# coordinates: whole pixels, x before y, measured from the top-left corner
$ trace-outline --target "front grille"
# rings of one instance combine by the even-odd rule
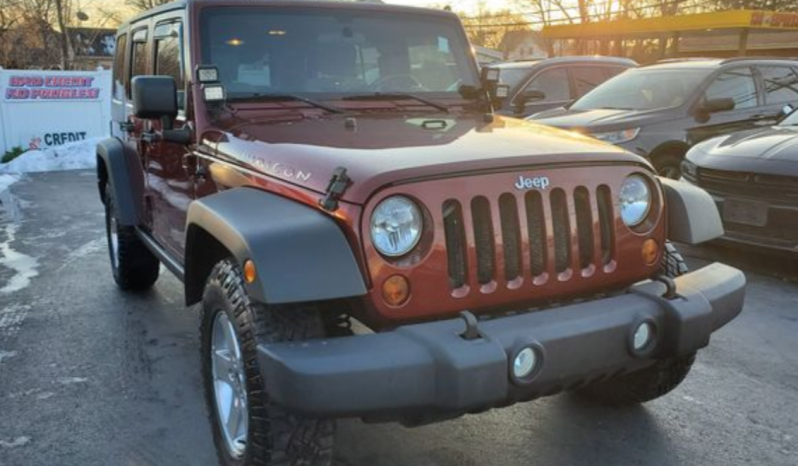
[[[561,277],[580,270],[591,270],[609,264],[615,256],[614,217],[611,191],[607,185],[601,185],[593,192],[583,185],[568,191],[559,188],[549,191],[532,191],[524,193],[501,193],[496,200],[480,195],[466,200],[448,199],[442,206],[449,281],[452,288],[460,288],[469,282],[468,277],[475,272],[476,281],[480,286],[502,280],[509,283],[520,277],[532,278],[555,274]],[[467,229],[473,233],[474,263],[469,264]],[[464,215],[463,204],[470,206],[470,215]]]
[[[698,185],[708,191],[723,194],[731,194],[754,198],[769,200],[774,200],[791,203],[798,203],[798,177],[759,174],[744,172],[736,172],[703,168],[698,168]]]

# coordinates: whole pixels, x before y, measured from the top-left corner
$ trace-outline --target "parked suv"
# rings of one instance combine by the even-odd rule
[[[726,59],[692,59],[670,60],[632,70],[602,84],[569,107],[542,112],[530,117],[538,122],[557,127],[579,131],[619,146],[648,158],[662,175],[672,178],[680,177],[680,164],[689,147],[705,139],[738,130],[774,124],[783,114],[786,104],[798,105],[798,62],[785,59],[743,58]]]
[[[499,112],[503,114],[518,117],[525,117],[544,110],[568,105],[600,84],[630,68],[638,66],[633,60],[613,57],[587,56],[575,56],[525,61],[491,64],[490,68],[499,70],[500,83],[509,86],[509,96],[502,102]]]
[[[351,417],[418,425],[573,389],[599,403],[635,404],[663,396],[685,379],[697,351],[742,309],[745,280],[741,272],[718,263],[690,273],[667,239],[695,243],[721,236],[721,221],[711,197],[699,188],[657,178],[645,159],[593,139],[493,114],[498,82],[478,73],[463,27],[450,12],[366,3],[200,0],[170,3],[135,18],[119,28],[114,76],[114,135],[97,146],[99,194],[105,206],[110,260],[115,281],[125,291],[150,289],[163,265],[184,283],[186,305],[200,304],[202,376],[215,444],[223,465],[330,464],[336,418]]]

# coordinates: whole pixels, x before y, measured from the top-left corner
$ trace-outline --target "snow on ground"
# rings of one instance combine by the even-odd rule
[[[19,175],[13,174],[0,174],[0,193],[6,190],[12,184],[19,180]]]
[[[96,145],[103,138],[91,138],[86,140],[40,150],[33,150],[26,152],[14,160],[6,164],[0,164],[0,174],[57,171],[92,168],[96,166]]]
[[[96,164],[96,144],[104,138],[91,138],[86,140],[40,150],[29,150],[10,162],[5,164],[0,163],[0,194],[14,183],[20,179],[21,174],[25,173],[82,169],[94,168]]]

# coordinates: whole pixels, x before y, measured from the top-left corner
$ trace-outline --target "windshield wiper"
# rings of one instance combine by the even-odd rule
[[[248,95],[232,97],[227,99],[230,102],[236,102],[255,101],[259,102],[270,101],[278,101],[291,100],[303,102],[311,106],[325,110],[331,113],[344,113],[343,109],[322,103],[297,94],[277,94],[267,93],[263,94],[257,93]]]
[[[350,100],[354,101],[359,100],[369,100],[412,99],[447,113],[449,112],[449,108],[446,106],[429,100],[411,93],[397,92],[392,92],[384,93],[377,92],[370,94],[361,94],[344,97],[342,100]]]

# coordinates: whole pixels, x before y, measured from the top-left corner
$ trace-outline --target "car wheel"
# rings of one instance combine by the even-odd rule
[[[323,323],[316,308],[301,305],[279,306],[265,306],[252,302],[246,294],[243,277],[237,264],[231,260],[223,260],[215,266],[206,284],[202,304],[201,343],[202,368],[206,399],[215,444],[220,461],[224,466],[277,465],[327,466],[331,464],[335,427],[335,421],[307,418],[275,405],[266,394],[257,355],[258,344],[301,340],[324,337]]]
[[[652,162],[659,175],[671,179],[677,180],[681,178],[681,163],[683,159],[683,156],[675,153],[665,153],[653,158]]]
[[[662,397],[676,388],[687,376],[695,360],[695,352],[682,357],[659,360],[654,365],[632,373],[587,386],[577,391],[577,395],[597,404],[612,406],[628,406],[647,402]],[[685,261],[672,244],[667,241],[661,271],[666,276],[674,278],[684,274],[688,271]]]
[[[113,189],[107,184],[105,190],[105,206],[106,234],[110,259],[114,280],[121,289],[131,291],[142,291],[151,288],[159,276],[160,262],[136,235],[134,227],[119,225]]]

